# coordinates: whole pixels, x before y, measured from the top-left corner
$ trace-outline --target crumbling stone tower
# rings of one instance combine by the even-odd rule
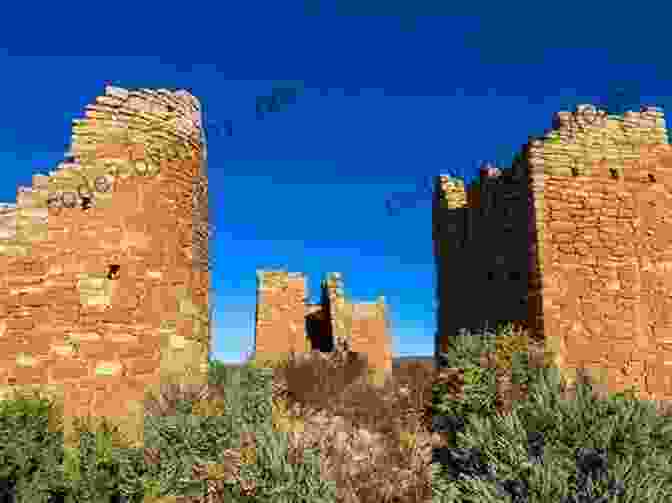
[[[143,89],[135,91],[106,86],[105,93],[86,109],[86,118],[74,121],[71,150],[56,170],[46,175],[34,174],[32,187],[18,189],[16,204],[5,204],[0,215],[0,383],[4,397],[13,389],[36,387],[64,401],[66,431],[73,416],[104,416],[137,426],[142,419],[141,401],[144,393],[170,381],[204,382],[210,348],[209,316],[208,227],[206,148],[199,101],[187,92]]]
[[[255,337],[255,357],[279,359],[291,352],[302,353],[313,351],[343,355],[350,352],[366,354],[370,367],[389,373],[392,368],[392,352],[391,341],[387,328],[385,298],[380,296],[376,302],[354,303],[346,299],[340,273],[330,273],[322,282],[321,302],[317,304],[307,304],[307,279],[303,274],[280,271],[257,271],[257,303]]]
[[[603,390],[615,392],[638,385],[640,398],[672,399],[672,329],[669,291],[672,281],[669,265],[672,254],[672,208],[669,202],[672,191],[672,158],[662,111],[653,107],[642,107],[641,112],[627,112],[622,116],[610,116],[589,106],[579,106],[575,112],[558,112],[552,128],[541,138],[532,138],[505,171],[485,166],[478,181],[467,188],[461,180],[446,176],[438,176],[433,214],[433,234],[438,283],[438,327],[435,352],[447,351],[451,336],[460,328],[472,329],[507,321],[520,322],[530,328],[530,334],[557,354],[555,362],[570,383],[575,380],[577,366],[584,365]]]

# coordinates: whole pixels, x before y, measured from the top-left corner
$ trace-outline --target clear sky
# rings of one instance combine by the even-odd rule
[[[243,361],[254,345],[256,269],[277,267],[308,273],[311,298],[317,299],[319,282],[328,271],[343,272],[347,295],[356,300],[371,300],[385,294],[389,306],[395,355],[432,355],[435,324],[435,284],[431,237],[430,194],[422,188],[432,176],[453,170],[471,180],[481,159],[506,165],[530,135],[542,135],[557,110],[573,110],[576,104],[614,102],[638,111],[640,103],[666,107],[671,83],[667,13],[662,1],[653,13],[640,6],[620,11],[615,2],[442,2],[245,0],[237,2],[81,2],[11,3],[4,5],[0,27],[0,90],[3,100],[0,134],[0,202],[15,202],[17,185],[30,185],[33,174],[55,170],[69,143],[71,119],[82,117],[84,107],[104,91],[105,81],[127,88],[187,88],[201,100],[207,121],[211,222],[215,227],[212,249],[213,283],[216,293],[213,356],[225,361]],[[296,99],[273,111],[259,114],[277,87],[300,89]],[[395,217],[387,214],[385,202],[399,192],[404,206]],[[626,91],[622,99],[614,98],[621,87]]]

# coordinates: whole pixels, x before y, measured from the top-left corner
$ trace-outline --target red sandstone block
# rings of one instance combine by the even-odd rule
[[[71,386],[67,394],[67,398],[72,401],[76,403],[89,403],[93,401],[94,395],[95,390],[87,387]]]
[[[88,366],[76,360],[64,360],[56,360],[50,368],[49,371],[52,380],[56,382],[72,379],[83,379],[89,375],[89,371]]]
[[[62,306],[55,306],[51,313],[50,320],[56,323],[74,324],[79,318],[79,314],[78,310],[74,307]]]
[[[160,343],[155,336],[153,341],[143,343],[139,342],[127,343],[120,346],[119,353],[119,357],[125,360],[136,359],[149,359],[149,360],[160,357]]]
[[[49,304],[49,296],[44,293],[27,293],[19,295],[19,304],[26,306],[40,306]]]
[[[2,365],[12,369],[16,367],[16,359],[19,353],[23,351],[21,345],[13,341],[9,342],[2,341],[0,344],[0,353],[2,356]]]
[[[193,337],[193,332],[194,324],[192,318],[178,318],[176,321],[176,326],[178,333],[185,337],[189,339]]]
[[[100,321],[104,323],[124,323],[128,321],[131,316],[132,310],[130,309],[125,309],[118,303],[113,303],[110,308],[105,310],[104,312],[100,314]]]
[[[34,367],[25,367],[17,366],[13,367],[12,372],[13,375],[16,379],[16,384],[22,385],[23,384],[43,384],[47,382],[47,368],[42,361],[36,360]]]
[[[190,284],[193,273],[189,268],[181,267],[176,267],[174,268],[170,268],[162,272],[162,276],[161,281],[167,283],[181,283]],[[177,253],[173,255],[177,258]]]
[[[133,144],[128,147],[128,156],[129,160],[133,161],[140,160],[146,160],[146,153],[144,145],[138,144]]]
[[[80,356],[88,360],[102,360],[115,359],[115,355],[120,349],[121,345],[116,343],[107,342],[104,337],[97,341],[81,341],[79,347],[79,352]]]
[[[8,329],[15,329],[19,330],[24,329],[32,329],[35,327],[35,323],[33,319],[25,317],[27,318],[10,318],[6,319],[6,325]]]
[[[118,306],[119,311],[126,313],[134,311],[137,309],[139,302],[138,298],[140,294],[138,289],[135,284],[135,281],[125,281],[124,283],[120,282],[114,284],[111,297],[111,302],[112,306]]]
[[[135,376],[139,375],[150,374],[154,374],[160,367],[160,363],[157,359],[153,358],[132,358],[128,360],[128,373]]]

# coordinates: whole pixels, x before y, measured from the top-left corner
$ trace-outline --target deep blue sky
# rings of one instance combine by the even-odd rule
[[[55,169],[69,143],[71,120],[82,116],[84,106],[103,93],[105,80],[123,87],[188,88],[201,100],[208,123],[211,223],[215,226],[213,283],[216,290],[214,356],[225,361],[242,361],[253,346],[256,268],[277,267],[308,273],[311,296],[316,299],[320,280],[329,271],[343,272],[347,294],[357,300],[374,300],[380,293],[388,298],[396,355],[428,355],[433,353],[435,279],[432,252],[430,199],[425,192],[413,206],[411,194],[430,177],[453,169],[472,177],[480,159],[507,164],[526,139],[551,127],[552,113],[583,103],[605,102],[622,86],[626,89],[625,105],[653,104],[672,107],[668,32],[669,13],[661,6],[651,13],[639,6],[620,11],[615,3],[468,2],[469,7],[452,7],[453,2],[408,1],[246,1],[239,2],[135,3],[57,2],[35,5],[12,2],[4,6],[0,26],[0,91],[3,97],[0,160],[4,177],[0,187],[0,201],[15,202],[17,185],[30,185],[32,174]],[[269,96],[284,80],[299,82],[304,91],[280,111],[256,115],[257,96]],[[396,216],[387,215],[384,201],[396,192],[406,192],[406,207]]]

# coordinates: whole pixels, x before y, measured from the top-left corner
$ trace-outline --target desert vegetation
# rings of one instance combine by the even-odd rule
[[[585,375],[572,387],[563,382],[543,351],[521,333],[501,329],[457,336],[449,354],[442,355],[441,368],[413,361],[400,366],[384,381],[368,368],[365,358],[352,354],[343,359],[327,354],[292,355],[281,361],[250,361],[238,368],[211,361],[208,386],[165,385],[158,396],[147,396],[144,447],[133,446],[119,429],[106,423],[95,429],[85,420],[78,429],[77,448],[64,447],[62,433],[52,427],[62,419],[60,405],[36,396],[2,402],[0,413],[0,489],[6,501],[55,502],[61,501],[160,502],[345,502],[349,503],[458,502],[615,502],[672,501],[672,410],[661,405],[637,400],[627,393],[603,396],[594,391]]]

